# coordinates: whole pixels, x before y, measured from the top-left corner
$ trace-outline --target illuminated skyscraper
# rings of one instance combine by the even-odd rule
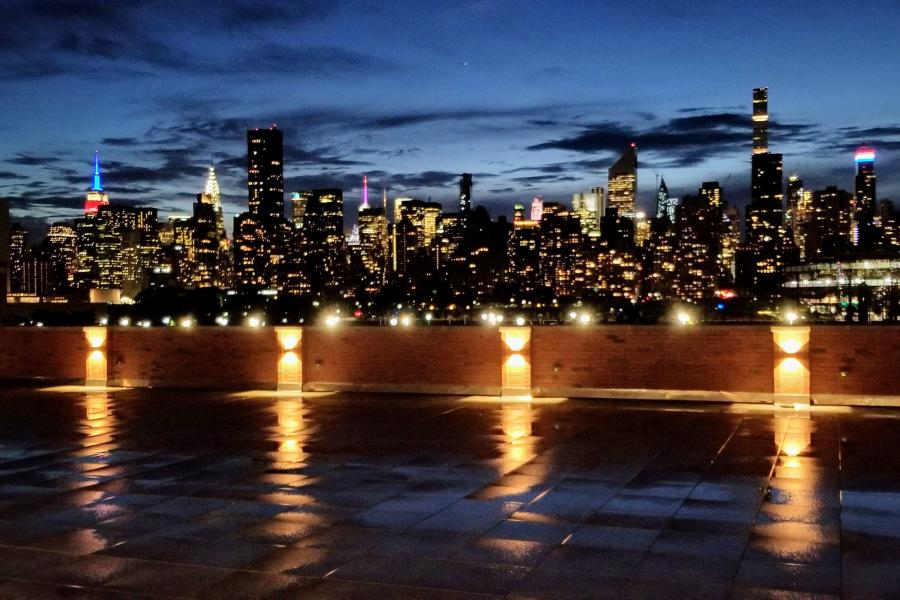
[[[54,288],[58,292],[70,287],[74,284],[77,265],[77,237],[75,228],[66,223],[54,223],[49,226],[46,241],[49,256],[52,261]]]
[[[638,166],[636,144],[632,143],[610,168],[608,172],[608,207],[616,209],[619,217],[633,219],[636,211],[637,185],[637,172]]]
[[[675,209],[677,205],[677,199],[669,195],[668,189],[663,178],[661,178],[657,191],[656,216],[658,218],[666,217],[673,225],[675,221]]]
[[[751,201],[746,210],[746,243],[740,251],[738,258],[738,284],[760,298],[771,298],[780,294],[785,256],[785,233],[783,219],[783,198],[782,155],[768,152],[767,125],[768,121],[767,88],[758,88],[753,90],[753,153],[751,157]]]
[[[513,207],[513,223],[521,222],[525,220],[525,209],[524,205],[520,203],[516,203]]]
[[[464,219],[471,209],[472,193],[473,181],[472,174],[468,173],[463,173],[461,176],[459,186],[459,199],[460,215]]]
[[[864,250],[870,250],[876,245],[878,232],[875,226],[875,214],[877,205],[876,192],[876,177],[874,169],[875,153],[872,148],[860,147],[855,154],[855,161],[857,169],[855,185],[854,243]]]
[[[384,283],[389,249],[388,223],[383,208],[370,208],[359,211],[359,247],[361,258],[367,277],[371,283],[379,287]]]
[[[581,221],[582,232],[587,235],[590,234],[598,235],[600,228],[600,220],[605,215],[604,195],[604,191],[602,187],[595,187],[589,191],[573,194],[572,207],[572,211]]]
[[[108,195],[103,191],[99,159],[99,152],[95,152],[92,176],[92,183],[91,187],[87,193],[84,209],[84,213],[86,217],[92,217],[96,215],[100,206],[109,205]]]
[[[767,88],[755,88],[753,91],[753,110],[752,114],[753,128],[753,154],[763,154],[768,153],[768,92]]]
[[[16,294],[20,294],[25,292],[25,263],[28,258],[27,231],[21,227],[17,222],[9,230],[9,292]]]
[[[217,240],[223,245],[227,247],[227,236],[224,221],[224,215],[222,206],[220,189],[217,180],[214,167],[210,165],[204,192],[198,196],[198,202],[212,205],[215,219],[215,231]]]
[[[542,218],[543,212],[543,200],[541,196],[535,196],[532,201],[531,206],[531,220],[536,222],[540,222]]]
[[[282,219],[284,215],[283,198],[284,183],[283,178],[283,133],[274,126],[268,129],[256,129],[247,131],[248,159],[248,178],[249,210],[263,219]]]
[[[853,239],[853,220],[854,214],[851,194],[834,186],[829,186],[824,190],[813,192],[812,202],[806,238],[805,257],[808,262],[816,262],[826,258],[840,258],[848,255]]]
[[[314,190],[307,205],[302,229],[305,272],[312,292],[316,295],[337,290],[343,285],[345,270],[346,240],[343,229],[343,192],[339,189],[321,189]]]
[[[300,229],[302,228],[307,205],[312,195],[312,191],[300,191],[291,194],[291,218],[292,224],[295,229]]]

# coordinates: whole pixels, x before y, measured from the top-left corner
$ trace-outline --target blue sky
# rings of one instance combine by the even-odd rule
[[[376,197],[385,186],[391,194],[411,195],[454,204],[458,172],[475,173],[474,199],[496,215],[535,195],[568,202],[572,193],[606,183],[606,168],[629,140],[640,147],[639,204],[652,206],[656,173],[662,174],[674,195],[693,193],[704,180],[720,180],[730,201],[743,206],[749,197],[750,99],[753,86],[769,86],[772,150],[784,153],[786,173],[798,173],[815,189],[832,183],[852,190],[853,148],[865,141],[878,149],[879,197],[900,198],[900,133],[898,60],[900,56],[900,2],[598,2],[478,1],[344,2],[339,0],[283,3],[227,0],[220,2],[7,2],[0,32],[0,196],[9,199],[17,220],[68,219],[79,215],[95,149],[100,149],[110,201],[157,206],[163,214],[188,211],[211,159],[217,165],[228,215],[246,209],[245,130],[277,123],[285,135],[286,191],[326,186],[343,186],[348,207],[357,202],[364,173]]]

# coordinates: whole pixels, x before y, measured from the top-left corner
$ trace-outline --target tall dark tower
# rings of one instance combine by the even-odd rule
[[[753,154],[757,154],[768,153],[768,93],[767,88],[755,88],[753,91],[753,110],[752,114],[753,128]]]
[[[753,153],[751,157],[751,201],[746,210],[746,243],[738,258],[738,283],[758,298],[778,296],[780,289],[784,264],[783,177],[782,155],[768,152],[767,126],[768,122],[767,88],[755,88],[753,92]]]
[[[273,125],[270,129],[248,130],[247,135],[248,159],[248,190],[249,212],[263,219],[280,219],[284,217],[283,144],[282,132]]]
[[[471,207],[472,191],[473,183],[472,174],[468,173],[462,173],[459,185],[460,191],[460,200],[459,204],[460,208],[460,216],[464,218],[469,212]]]
[[[874,220],[876,208],[876,177],[874,169],[875,152],[873,148],[862,147],[857,150],[855,157],[857,172],[855,179],[855,193],[854,240],[857,245],[864,250],[871,249],[875,243],[877,235],[877,231],[874,224]]]

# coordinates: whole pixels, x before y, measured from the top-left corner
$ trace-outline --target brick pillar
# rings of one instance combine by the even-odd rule
[[[302,328],[298,326],[279,326],[274,328],[281,352],[277,368],[277,391],[302,391]]]
[[[530,342],[531,338],[531,327],[499,327],[503,351],[501,396],[531,396],[532,390]]]
[[[83,329],[89,348],[88,355],[86,359],[85,382],[85,386],[107,386],[108,372],[107,355],[106,351],[108,338],[108,332],[106,327],[95,326],[97,327],[84,327]]]
[[[777,326],[771,328],[774,346],[774,385],[775,403],[782,404],[801,405],[808,406],[810,402],[809,341],[810,331],[809,326]]]

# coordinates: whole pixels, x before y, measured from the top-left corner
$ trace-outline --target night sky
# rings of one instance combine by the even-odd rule
[[[509,216],[513,201],[529,202],[534,195],[569,203],[572,193],[606,183],[606,168],[630,140],[640,148],[639,205],[653,207],[656,172],[663,175],[673,195],[694,194],[703,180],[720,180],[728,200],[743,207],[749,197],[750,105],[752,87],[769,87],[771,151],[785,154],[785,173],[799,173],[814,189],[830,184],[853,189],[853,148],[866,141],[878,150],[879,198],[900,198],[900,76],[900,2],[552,2],[526,1],[294,2],[18,2],[5,0],[0,30],[0,196],[10,200],[15,219],[36,228],[41,220],[79,217],[95,148],[100,151],[111,203],[154,205],[163,214],[188,213],[211,159],[219,171],[229,228],[232,215],[246,209],[245,130],[275,123],[284,131],[286,192],[315,187],[343,187],[348,210],[359,202],[362,175],[367,173],[373,200],[382,190],[455,204],[458,172],[475,173],[474,202]]]

